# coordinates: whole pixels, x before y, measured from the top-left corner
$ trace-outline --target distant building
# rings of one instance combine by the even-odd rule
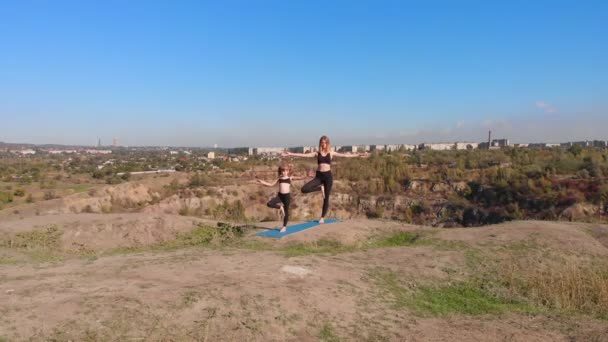
[[[100,150],[88,149],[83,151],[86,153],[89,154],[110,154],[113,152],[110,150]]]
[[[253,149],[253,154],[256,155],[278,155],[282,153],[285,149],[282,147],[257,147]]]
[[[417,147],[421,150],[427,149],[432,150],[451,150],[455,149],[455,144],[453,143],[422,143]]]
[[[287,151],[294,153],[306,153],[305,151],[306,147],[302,146],[297,146],[299,147],[291,147],[287,148]]]
[[[357,153],[358,151],[358,146],[354,145],[350,145],[348,146],[341,146],[339,151],[337,152],[352,153]]]
[[[496,147],[501,148],[508,147],[509,145],[509,140],[507,139],[493,139],[491,143],[491,147]]]
[[[210,159],[215,159],[215,152],[211,151],[213,152],[208,152],[207,154],[207,158]]]
[[[233,155],[254,155],[254,148],[248,147],[239,147],[235,148],[232,148],[228,149],[228,154]]]
[[[607,148],[608,146],[608,142],[604,140],[594,140],[592,143],[594,147],[599,148]]]
[[[14,153],[24,155],[31,155],[36,154],[36,151],[32,149],[24,149],[22,150],[17,150],[11,151]]]
[[[583,147],[589,147],[591,146],[591,142],[589,141],[578,141],[576,142],[572,142],[572,145],[577,145]]]
[[[74,150],[49,150],[48,153],[51,154],[64,154],[62,153],[68,154],[75,153],[78,151]]]
[[[401,147],[403,145],[394,144],[390,144],[392,145],[387,144],[386,146],[385,144],[385,149],[387,152],[398,151]],[[371,144],[370,146],[370,151],[371,149]]]
[[[370,152],[377,151],[382,151],[386,150],[386,145],[369,145],[369,150]]]
[[[456,150],[468,150],[477,149],[479,145],[479,143],[467,142],[457,142],[454,144]]]

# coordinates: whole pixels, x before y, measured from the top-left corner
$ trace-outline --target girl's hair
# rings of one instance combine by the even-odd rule
[[[283,171],[286,170],[287,170],[288,174],[288,176],[291,176],[292,172],[293,166],[292,164],[285,163],[281,163],[278,168],[278,174],[279,178],[281,176]]]
[[[331,151],[331,147],[330,140],[327,136],[324,135],[320,138],[319,143],[319,151],[321,152],[327,153]],[[326,150],[324,150],[322,151],[321,142],[323,141],[325,140],[327,144],[326,146],[327,146]]]

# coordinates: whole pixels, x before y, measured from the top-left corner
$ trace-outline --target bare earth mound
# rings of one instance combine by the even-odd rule
[[[155,215],[140,213],[129,213],[125,214],[68,214],[35,216],[22,219],[7,220],[0,223],[0,234],[6,234],[13,235],[17,233],[29,232],[54,227],[60,229],[62,233],[61,242],[61,247],[66,250],[77,248],[83,248],[95,250],[103,250],[121,247],[130,247],[147,246],[173,239],[180,233],[190,232],[198,223],[209,223],[209,221],[197,218],[163,214]]]
[[[500,314],[431,316],[418,313],[400,305],[396,297],[405,289],[413,289],[426,282],[444,284],[459,278],[464,272],[465,254],[457,249],[442,248],[432,245],[413,245],[397,247],[358,249],[346,253],[309,254],[291,258],[275,251],[235,248],[218,249],[200,248],[108,256],[92,260],[74,259],[55,263],[0,265],[0,336],[13,340],[79,340],[280,341],[535,341],[607,341],[608,331],[604,321],[590,319],[574,324],[540,314],[528,315],[514,312]],[[434,229],[383,221],[353,220],[322,226],[278,240],[263,239],[247,235],[244,239],[250,242],[260,242],[278,248],[316,243],[322,240],[332,240],[348,246],[360,244],[374,237],[397,232],[418,232],[427,230],[434,240],[455,243],[469,243],[477,246],[502,245],[535,239],[554,250],[571,250],[596,256],[608,256],[608,249],[589,232],[589,226],[566,223],[518,222],[473,229]],[[0,233],[12,234],[54,224],[64,229],[62,244],[67,247],[77,242],[101,249],[167,240],[179,232],[191,230],[197,219],[170,215],[130,214],[104,215],[81,214],[41,216],[0,223]],[[267,227],[275,227],[278,222],[266,222]]]

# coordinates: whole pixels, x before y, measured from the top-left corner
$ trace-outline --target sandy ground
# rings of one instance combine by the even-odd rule
[[[120,340],[134,339],[155,340],[277,340],[317,340],[325,326],[330,326],[335,335],[351,340],[450,341],[455,335],[464,340],[491,341],[568,341],[567,336],[553,331],[542,318],[512,317],[451,318],[447,319],[421,318],[396,309],[378,300],[373,292],[373,284],[367,277],[369,270],[381,265],[404,275],[404,279],[414,279],[422,274],[442,277],[442,268],[456,265],[458,259],[448,253],[435,253],[432,258],[424,248],[396,249],[329,257],[305,257],[288,259],[271,253],[218,253],[195,251],[166,255],[144,255],[106,258],[92,262],[73,261],[60,265],[40,268],[28,266],[4,267],[0,292],[2,307],[1,334],[19,339],[41,339],[51,336],[77,340],[85,338]]]
[[[608,341],[608,325],[592,321],[575,325],[543,316],[506,315],[427,317],[394,306],[377,287],[372,275],[379,270],[394,272],[403,286],[412,286],[424,279],[447,280],[452,272],[462,269],[464,255],[458,251],[436,249],[428,246],[386,248],[333,255],[313,255],[289,258],[277,252],[230,249],[193,249],[108,256],[92,260],[74,259],[53,263],[0,265],[0,340],[119,341],[151,340],[156,341],[316,341],[320,340],[385,341]],[[178,231],[191,229],[195,219],[170,215],[117,214],[40,215],[0,223],[0,232],[8,234],[53,224],[61,225],[68,242],[78,241],[100,249],[134,242],[124,232],[137,236],[140,243],[150,243],[168,238]],[[556,248],[579,251],[598,256],[608,256],[608,250],[591,232],[606,229],[602,226],[529,221],[521,221],[489,227],[470,229],[434,229],[436,239],[471,242],[478,245],[515,243],[535,239]],[[345,244],[353,244],[383,232],[400,230],[417,231],[426,228],[383,221],[353,220],[319,227],[278,240],[263,240],[277,246],[297,242],[312,242],[324,239],[338,240]],[[279,222],[267,222],[260,225],[275,227]],[[113,228],[117,234],[106,232]]]

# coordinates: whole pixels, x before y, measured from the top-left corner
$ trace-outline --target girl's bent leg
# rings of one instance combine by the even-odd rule
[[[278,197],[274,197],[269,201],[267,202],[267,206],[274,209],[279,209],[282,202],[280,198]]]
[[[291,198],[290,194],[284,194],[286,195],[281,195],[281,198],[283,206],[282,207],[284,211],[283,223],[283,227],[285,230],[289,219],[289,210]]]

